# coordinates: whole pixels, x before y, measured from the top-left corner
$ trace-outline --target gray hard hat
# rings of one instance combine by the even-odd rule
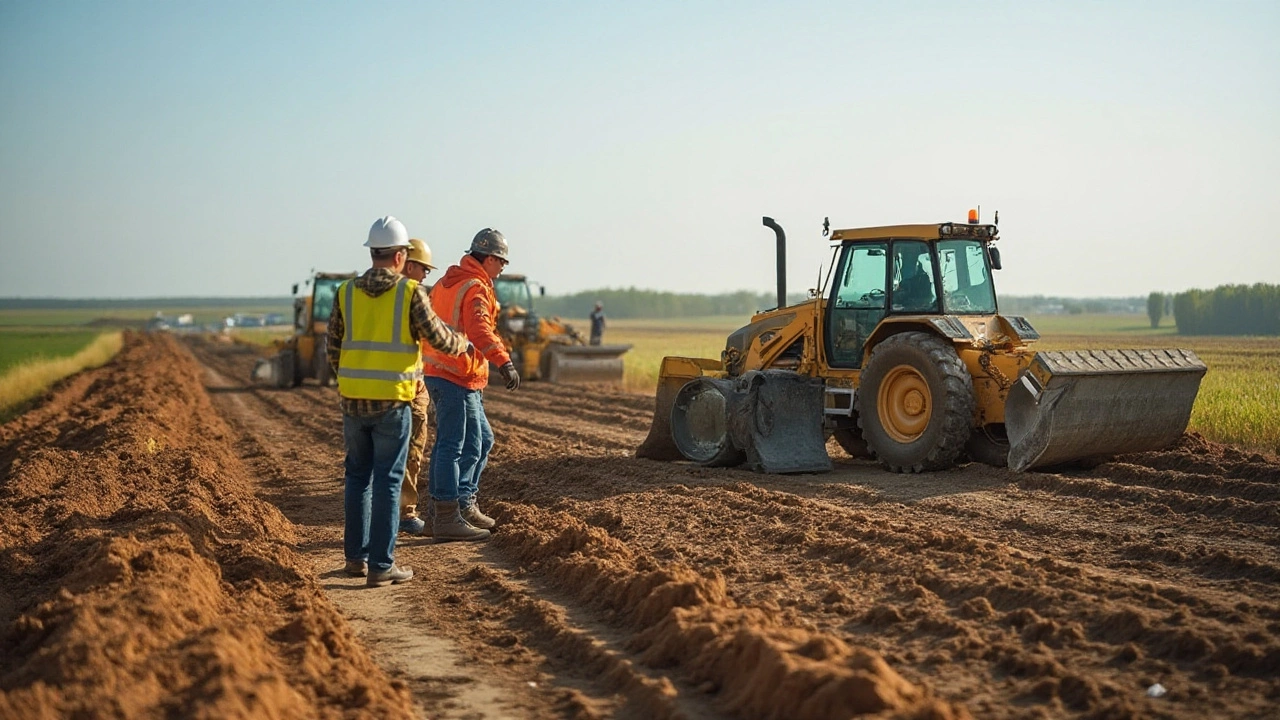
[[[469,251],[498,257],[504,260],[508,260],[508,244],[501,232],[490,228],[486,228],[476,233]]]

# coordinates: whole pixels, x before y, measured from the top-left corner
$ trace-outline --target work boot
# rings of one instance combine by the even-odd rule
[[[368,571],[367,561],[357,559],[355,560],[347,560],[343,572],[348,575],[354,577],[362,577],[367,575]]]
[[[391,568],[383,572],[370,571],[366,581],[366,587],[380,587],[392,584],[397,584],[409,581],[414,577],[413,571],[409,568],[401,568],[393,564]]]
[[[433,522],[433,535],[436,542],[459,541],[478,541],[487,540],[490,535],[489,530],[475,527],[467,522],[461,515],[458,502],[450,502],[436,501],[434,505]]]
[[[473,498],[470,502],[464,502],[461,506],[461,517],[473,526],[482,529],[491,529],[496,525],[496,521],[479,510]]]
[[[401,518],[399,522],[399,532],[415,536],[419,536],[423,535],[427,528],[426,522],[417,516],[412,517]]]

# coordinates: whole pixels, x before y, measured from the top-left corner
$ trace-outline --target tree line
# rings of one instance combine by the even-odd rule
[[[1168,296],[1153,292],[1148,299],[1148,315],[1154,328],[1158,325],[1161,316],[1171,307],[1178,333],[1185,335],[1280,335],[1280,286],[1259,283],[1252,285],[1227,285],[1208,290],[1191,290],[1173,295],[1171,304]]]
[[[567,295],[536,297],[534,303],[538,314],[580,318],[587,317],[592,311],[596,302],[602,302],[606,317],[619,318],[662,318],[734,315],[747,316],[759,311],[777,307],[776,293],[766,293],[743,291],[710,295],[689,293],[677,293],[631,288],[623,289],[607,289],[589,290]],[[802,302],[807,295],[797,293],[788,295],[787,304]]]

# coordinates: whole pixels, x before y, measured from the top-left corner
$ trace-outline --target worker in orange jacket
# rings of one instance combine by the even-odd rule
[[[469,252],[434,285],[430,296],[433,309],[450,326],[463,332],[473,347],[461,356],[450,356],[425,346],[423,358],[424,380],[436,411],[436,434],[428,469],[432,511],[433,535],[437,541],[487,539],[496,521],[481,512],[476,503],[480,480],[495,438],[483,409],[482,391],[489,381],[489,364],[497,365],[508,390],[518,389],[520,377],[496,329],[498,305],[493,282],[508,263],[508,244],[501,232],[486,227],[474,237]]]

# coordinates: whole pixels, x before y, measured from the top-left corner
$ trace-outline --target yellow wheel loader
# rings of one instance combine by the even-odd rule
[[[772,473],[822,472],[831,468],[825,447],[831,435],[854,457],[874,457],[890,472],[918,472],[945,469],[966,458],[1019,471],[1168,445],[1184,433],[1206,366],[1188,350],[1125,350],[1038,352],[1031,347],[1040,336],[1024,317],[1000,314],[991,271],[1000,269],[997,224],[979,224],[974,210],[967,221],[829,231],[834,253],[826,282],[801,304],[785,307],[785,232],[768,216],[762,220],[777,236],[778,308],[756,314],[750,324],[730,334],[720,360],[666,356],[661,365],[654,420],[636,456],[664,460],[691,460],[710,466],[746,463],[754,470]]]
[[[502,274],[495,281],[495,289],[501,309],[498,316],[497,329],[522,379],[543,380],[555,383],[621,383],[624,371],[623,355],[630,350],[631,345],[589,345],[579,332],[556,317],[543,317],[535,314],[530,284],[524,275]],[[540,293],[545,295],[545,289],[539,286]]]
[[[252,372],[253,382],[284,388],[300,386],[305,378],[313,378],[322,386],[332,385],[336,379],[332,377],[327,358],[327,330],[338,288],[343,282],[357,277],[357,273],[316,273],[303,285],[310,286],[310,294],[298,296],[299,285],[293,285],[294,303],[294,333],[289,338],[274,341],[275,355],[258,360]]]

